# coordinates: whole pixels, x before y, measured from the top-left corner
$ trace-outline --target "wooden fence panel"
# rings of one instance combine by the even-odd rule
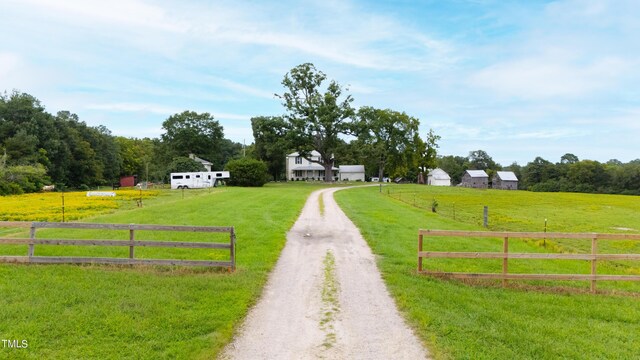
[[[640,275],[597,275],[597,264],[599,260],[640,260],[640,254],[598,254],[598,241],[603,240],[640,240],[640,234],[570,233],[520,232],[474,231],[432,230],[419,229],[418,234],[418,272],[429,275],[440,276],[462,279],[495,279],[502,280],[502,285],[506,286],[508,280],[585,280],[590,281],[590,291],[595,293],[597,281],[640,281]],[[589,254],[509,253],[509,238],[546,239],[564,239],[591,240],[591,250]],[[590,274],[508,274],[508,259],[579,260],[591,261]],[[459,237],[482,238],[503,238],[503,252],[462,252],[424,251],[425,237]],[[502,259],[502,273],[475,273],[445,272],[425,270],[423,259],[429,258],[474,259]]]
[[[77,223],[23,222],[6,222],[0,221],[0,228],[30,228],[30,238],[0,238],[0,244],[28,245],[28,256],[0,256],[0,262],[11,263],[23,263],[56,264],[64,263],[85,264],[160,265],[226,267],[231,271],[235,271],[236,266],[235,262],[236,256],[235,248],[236,238],[234,227],[187,226],[159,225],[113,224]],[[167,259],[135,259],[135,247],[157,247],[203,249],[229,249],[230,261],[189,260]],[[129,258],[74,257],[35,256],[35,245],[99,246],[122,246],[129,247]],[[129,230],[128,240],[74,239],[36,239],[36,230],[45,228],[97,230]],[[136,240],[135,231],[201,232],[206,233],[229,233],[229,243],[170,241],[146,240]]]

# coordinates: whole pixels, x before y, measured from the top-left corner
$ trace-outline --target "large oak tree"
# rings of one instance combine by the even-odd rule
[[[284,119],[287,124],[287,139],[291,148],[298,152],[305,159],[322,165],[325,170],[325,182],[333,181],[332,170],[334,163],[333,155],[339,143],[339,134],[351,134],[354,129],[353,117],[355,112],[351,105],[353,98],[349,95],[344,96],[342,87],[336,82],[332,80],[326,83],[327,78],[324,73],[316,69],[312,63],[306,63],[297,66],[287,73],[282,82],[286,90],[282,95],[277,95],[283,102],[286,112]],[[310,157],[313,150],[317,150],[321,157],[319,161]]]

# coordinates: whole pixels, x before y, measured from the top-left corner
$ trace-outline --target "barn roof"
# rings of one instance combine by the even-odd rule
[[[437,168],[430,171],[429,170],[428,176],[432,176],[434,179],[439,180],[449,180],[451,179],[449,175],[443,170],[439,168]]]
[[[518,179],[514,172],[508,171],[499,171],[495,174],[503,181],[518,181]]]
[[[488,178],[488,174],[483,170],[466,170],[467,173],[473,178]]]
[[[364,173],[365,169],[364,165],[340,165],[338,170],[342,173]]]

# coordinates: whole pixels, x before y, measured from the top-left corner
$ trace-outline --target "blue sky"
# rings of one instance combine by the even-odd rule
[[[168,116],[186,110],[211,113],[224,127],[226,138],[249,144],[253,141],[249,118],[261,115],[280,115],[285,111],[273,94],[284,92],[281,83],[284,74],[299,63],[310,62],[348,89],[356,104],[403,111],[420,119],[422,135],[432,128],[441,137],[439,154],[466,156],[470,151],[483,149],[505,167],[515,161],[523,165],[539,156],[556,163],[565,152],[603,162],[615,158],[625,162],[640,158],[640,0],[610,0],[510,1],[506,0],[396,1],[391,2],[338,0],[265,2],[261,1],[39,0],[0,1],[0,91],[20,90],[38,97],[50,113],[69,109],[90,125],[105,125],[117,136],[158,137],[162,123]]]

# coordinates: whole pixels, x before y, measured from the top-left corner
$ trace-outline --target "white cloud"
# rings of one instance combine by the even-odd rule
[[[84,106],[85,109],[90,110],[102,110],[112,112],[138,112],[169,116],[186,110],[176,107],[155,104],[143,103],[103,103],[99,104],[95,103]],[[194,111],[199,113],[208,112],[216,119],[239,120],[249,120],[252,116],[244,114],[240,114],[224,112],[217,112],[209,110],[191,109],[188,111]]]
[[[587,64],[582,64],[577,61],[571,61],[560,56],[546,56],[511,60],[492,65],[472,75],[470,81],[472,85],[491,90],[500,95],[505,96],[529,99],[540,99],[556,97],[575,97],[591,95],[597,91],[606,90],[616,85],[630,67],[629,63],[623,59],[615,58],[605,58],[596,60]]]
[[[155,104],[135,103],[103,103],[99,104],[95,103],[86,105],[85,108],[89,110],[102,110],[114,112],[144,112],[162,115],[169,115],[181,112],[182,110],[174,107],[170,107],[162,105]]]
[[[48,16],[55,16],[63,18],[68,22],[74,23],[91,24],[98,22],[112,26],[118,26],[113,30],[121,30],[121,26],[134,27],[139,27],[172,32],[182,32],[186,31],[186,26],[175,21],[171,16],[168,11],[158,6],[152,5],[146,2],[137,0],[112,0],[107,2],[99,0],[22,0],[18,3],[31,5],[32,10],[38,9],[46,12]]]
[[[12,73],[14,73],[20,62],[20,57],[13,53],[0,53],[0,82],[5,83],[9,82],[7,80]]]

